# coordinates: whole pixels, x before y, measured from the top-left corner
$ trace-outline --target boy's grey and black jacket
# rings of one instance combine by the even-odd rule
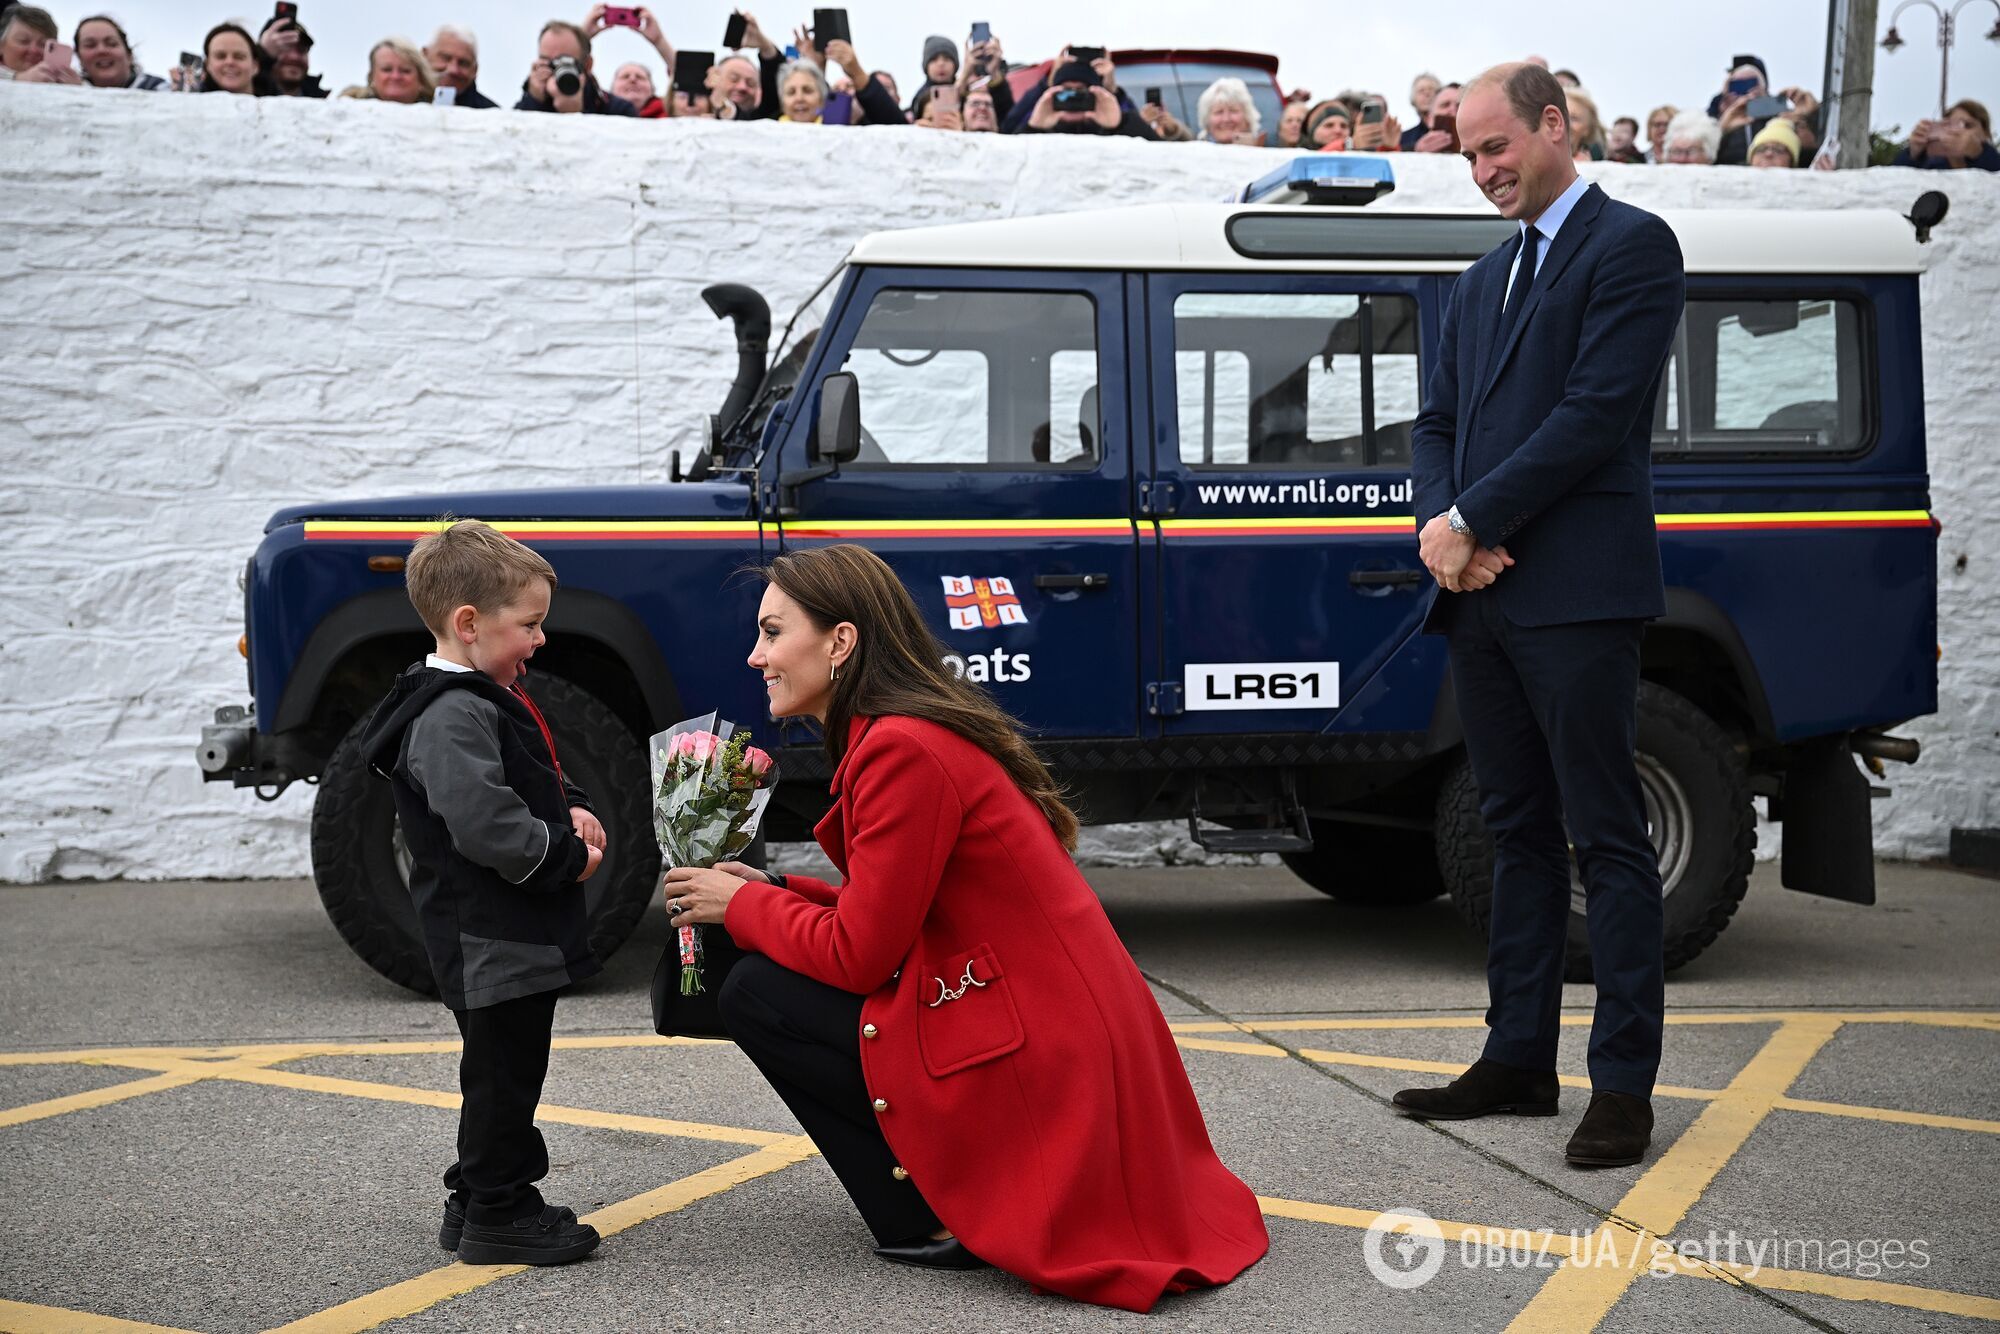
[[[562,777],[539,720],[522,698],[479,672],[450,672],[419,663],[400,675],[364,735],[364,755],[371,769],[390,780],[401,825],[413,862],[410,887],[441,998],[453,1009],[470,1010],[562,987],[600,971],[589,945],[584,893],[576,882],[587,862],[586,846],[573,830],[569,807],[590,807],[586,796]]]

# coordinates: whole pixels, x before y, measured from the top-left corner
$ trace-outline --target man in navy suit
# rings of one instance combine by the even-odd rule
[[[1566,1151],[1582,1167],[1638,1163],[1649,1145],[1664,1014],[1662,891],[1634,759],[1643,624],[1665,612],[1650,476],[1650,429],[1659,376],[1684,306],[1684,268],[1674,233],[1656,216],[1613,200],[1575,174],[1564,90],[1544,68],[1517,63],[1485,72],[1462,90],[1459,136],[1478,188],[1521,233],[1473,265],[1454,286],[1413,444],[1413,491],[1421,557],[1438,584],[1424,630],[1446,634],[1466,745],[1496,853],[1489,942],[1489,1033],[1481,1059],[1446,1088],[1399,1091],[1395,1105],[1425,1119],[1462,1119],[1495,1113],[1556,1114],[1556,1061],[1573,849],[1583,881],[1597,1000],[1589,1052],[1592,1100]]]

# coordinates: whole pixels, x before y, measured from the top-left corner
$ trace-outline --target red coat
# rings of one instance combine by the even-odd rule
[[[890,1147],[941,1221],[976,1255],[1038,1287],[1103,1305],[1148,1311],[1163,1292],[1228,1282],[1264,1255],[1269,1241],[1255,1196],[1215,1155],[1178,1051],[1156,1001],[1089,887],[1041,812],[985,751],[934,723],[894,717],[855,721],[832,787],[839,800],[814,832],[846,880],[841,886],[792,875],[786,888],[751,882],[732,898],[725,925],[737,943],[813,979],[864,996],[860,1048],[864,1077]]]

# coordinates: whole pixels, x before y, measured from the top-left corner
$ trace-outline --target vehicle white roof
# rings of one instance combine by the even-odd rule
[[[1251,259],[1239,253],[1224,235],[1227,220],[1249,214],[1349,215],[1495,219],[1490,209],[1404,209],[1180,202],[879,232],[863,237],[848,256],[853,264],[1060,269],[1381,272],[1457,272],[1469,267],[1469,260],[1351,260]],[[1888,209],[1828,210],[1660,210],[1679,238],[1688,272],[1762,274],[1885,274],[1922,272],[1925,258],[1909,222]]]

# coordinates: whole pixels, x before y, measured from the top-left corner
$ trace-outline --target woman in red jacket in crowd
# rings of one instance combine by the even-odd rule
[[[670,870],[666,890],[672,923],[721,923],[748,955],[730,971],[717,998],[725,1025],[799,1119],[859,1208],[885,1258],[943,1269],[992,1264],[1046,1291],[1143,1312],[1164,1293],[1227,1283],[1264,1255],[1269,1242],[1255,1195],[1216,1158],[1179,1054],[1155,999],[1071,857],[1078,821],[1010,718],[978,687],[955,678],[913,600],[887,565],[862,547],[843,545],[779,556],[768,568],[751,666],[764,673],[773,716],[819,719],[835,764],[835,806],[814,831],[844,883],[771,875],[740,864]]]

